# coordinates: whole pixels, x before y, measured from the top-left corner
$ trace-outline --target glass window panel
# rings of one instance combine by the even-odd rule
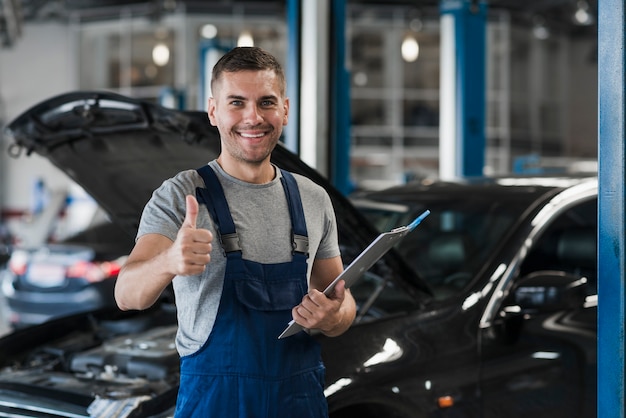
[[[352,125],[383,125],[386,123],[385,116],[386,112],[384,100],[380,99],[353,99],[352,104]]]
[[[417,60],[413,62],[403,62],[404,86],[407,89],[438,89],[440,80],[440,67],[439,48],[440,38],[438,33],[419,32],[414,34],[419,46],[419,54]]]
[[[439,102],[431,100],[418,100],[408,99],[403,101],[404,107],[404,126],[422,126],[437,127],[439,124]]]
[[[383,76],[384,72],[384,56],[383,37],[378,31],[374,32],[368,31],[355,32],[351,40],[351,71],[353,75],[352,84],[358,87],[384,87],[386,82]]]

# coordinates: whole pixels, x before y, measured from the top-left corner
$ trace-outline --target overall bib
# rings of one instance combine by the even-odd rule
[[[284,339],[277,338],[291,318],[291,308],[300,303],[307,290],[307,272],[308,242],[306,226],[298,187],[292,175],[282,170],[281,180],[287,199],[291,221],[293,250],[290,263],[264,264],[243,259],[235,228],[222,187],[215,173],[208,165],[198,170],[205,182],[206,188],[197,188],[198,201],[206,205],[217,227],[227,258],[223,290],[214,327],[205,344],[195,353],[181,358],[181,376],[175,416],[181,418],[191,417],[260,418],[278,417],[319,418],[328,416],[326,399],[323,394],[324,372],[319,345],[305,331]]]

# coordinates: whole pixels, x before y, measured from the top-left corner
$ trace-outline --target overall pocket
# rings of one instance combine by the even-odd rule
[[[234,279],[235,290],[239,301],[245,306],[251,309],[265,311],[291,310],[295,306],[301,302],[303,297],[307,291],[304,287],[301,279],[261,279],[251,276],[244,276]]]

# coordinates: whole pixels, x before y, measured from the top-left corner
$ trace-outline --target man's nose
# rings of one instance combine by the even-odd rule
[[[244,116],[246,121],[255,122],[262,121],[262,118],[263,120],[261,109],[256,105],[252,105],[247,106],[245,110]]]

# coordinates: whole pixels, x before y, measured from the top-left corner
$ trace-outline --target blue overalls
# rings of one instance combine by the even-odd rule
[[[198,201],[206,204],[219,232],[227,258],[223,290],[214,327],[205,344],[195,353],[181,358],[181,376],[175,417],[223,417],[227,418],[278,417],[319,418],[328,416],[326,399],[323,394],[324,372],[319,345],[305,331],[284,339],[277,338],[292,317],[291,308],[300,303],[307,290],[307,273],[308,242],[306,226],[298,187],[292,175],[283,170],[281,180],[287,198],[292,226],[292,241],[294,249],[291,263],[263,264],[243,259],[235,228],[222,187],[212,169],[206,166],[198,170],[205,182],[206,188],[197,188]]]

